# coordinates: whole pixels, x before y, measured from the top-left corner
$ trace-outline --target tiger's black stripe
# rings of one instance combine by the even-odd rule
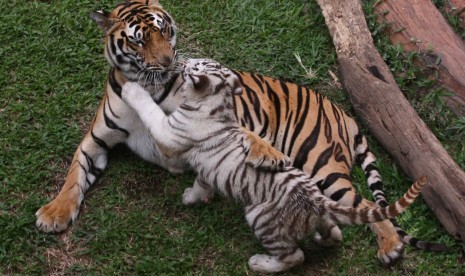
[[[103,114],[104,116],[104,120],[107,127],[111,129],[117,130],[124,133],[127,136],[131,135],[130,134],[127,130],[119,126],[111,119],[110,118],[107,113],[105,105],[104,106]]]
[[[323,112],[323,106],[319,104],[318,111],[318,116],[316,120],[316,124],[310,135],[306,138],[299,150],[299,153],[296,155],[293,166],[299,169],[302,169],[304,164],[307,162],[308,154],[316,145],[317,144],[321,126],[321,120]]]
[[[110,86],[113,92],[120,98],[121,98],[121,92],[122,88],[118,81],[116,80],[115,75],[117,69],[116,68],[112,68],[109,73],[108,78],[108,83]]]
[[[105,141],[97,137],[93,131],[92,129],[91,132],[90,131],[93,141],[94,139],[94,142],[104,149],[104,150],[108,152],[111,148],[107,145]]]

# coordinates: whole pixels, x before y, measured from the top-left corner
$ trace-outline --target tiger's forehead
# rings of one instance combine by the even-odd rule
[[[126,22],[127,22],[130,27],[132,27],[135,25],[145,25],[149,27],[156,28],[161,30],[161,29],[165,28],[167,21],[165,20],[166,16],[165,17],[163,13],[152,12],[151,10],[151,12],[139,13],[133,13],[129,14],[123,18],[122,19]]]
[[[169,14],[159,7],[150,7],[146,5],[140,3],[134,2],[130,2],[118,5],[114,12],[115,17],[120,19],[127,23],[127,24],[131,29],[135,25],[144,25],[148,27],[157,29],[162,30],[168,25],[172,25],[172,19]]]
[[[166,22],[163,18],[163,17],[156,13],[149,13],[150,17],[149,16],[149,21],[156,27],[159,29],[163,29],[165,27],[166,23]]]
[[[166,28],[167,23],[160,14],[154,12],[150,12],[143,15],[137,14],[128,16],[124,20],[126,23],[126,32],[133,33],[139,31],[145,32],[149,29],[157,29],[162,31]]]

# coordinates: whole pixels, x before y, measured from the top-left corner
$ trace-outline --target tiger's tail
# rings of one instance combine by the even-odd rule
[[[388,206],[383,189],[383,185],[381,177],[377,169],[375,162],[376,162],[376,158],[369,148],[366,138],[363,134],[360,133],[355,136],[355,160],[358,165],[360,165],[363,170],[366,177],[368,186],[371,191],[376,203],[382,207]]]
[[[386,207],[364,208],[355,208],[343,206],[337,203],[328,200],[327,203],[322,205],[328,212],[329,217],[335,222],[341,224],[364,224],[382,221],[383,220],[393,218],[406,210],[409,205],[414,202],[414,201],[421,192],[422,188],[427,184],[427,178],[423,176],[415,182],[401,198],[392,204]]]
[[[376,162],[376,158],[370,150],[365,136],[359,133],[355,139],[355,157],[356,163],[360,165],[363,170],[366,177],[368,186],[371,191],[376,203],[382,207],[387,207],[388,205],[383,189],[383,185],[382,180],[375,163]],[[415,248],[427,251],[436,252],[443,252],[448,250],[448,247],[443,244],[424,241],[410,235],[404,231],[394,219],[391,219],[397,233],[404,243],[414,247]]]

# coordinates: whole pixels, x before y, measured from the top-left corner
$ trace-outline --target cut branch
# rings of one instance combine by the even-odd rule
[[[433,134],[415,112],[398,87],[389,69],[373,45],[373,40],[366,24],[364,15],[359,0],[317,0],[322,10],[336,48],[342,83],[347,91],[354,108],[361,119],[365,122],[369,129],[388,152],[393,156],[403,169],[411,178],[416,179],[424,175],[428,176],[429,184],[423,191],[423,197],[448,232],[455,237],[465,238],[465,174],[451,158]]]

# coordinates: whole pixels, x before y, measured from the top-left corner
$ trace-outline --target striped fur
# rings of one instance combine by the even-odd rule
[[[186,162],[163,155],[136,113],[121,99],[122,86],[128,81],[136,81],[151,93],[154,100],[167,112],[175,110],[183,100],[179,92],[184,80],[179,75],[179,65],[176,49],[176,25],[173,19],[156,0],[134,0],[121,3],[111,12],[93,12],[90,17],[105,31],[105,56],[111,66],[108,76],[105,93],[87,133],[76,150],[65,182],[59,194],[50,202],[36,212],[38,228],[45,232],[59,232],[64,230],[77,218],[85,193],[103,172],[107,164],[108,153],[116,144],[125,144],[134,152],[142,158],[174,172],[181,172],[189,168]],[[240,124],[251,130],[244,145],[249,144],[249,163],[272,168],[280,167],[288,161],[263,141],[267,141],[291,158],[294,166],[302,170],[313,178],[324,195],[346,206],[368,207],[373,204],[357,194],[350,180],[350,172],[355,160],[359,161],[366,172],[369,185],[379,203],[383,204],[381,181],[374,165],[375,157],[369,152],[366,141],[355,122],[328,100],[306,88],[251,73],[236,72],[245,93],[234,98],[234,110]],[[383,263],[390,264],[401,256],[403,245],[393,224],[387,220],[369,225],[378,237],[379,247],[378,256]],[[404,240],[421,248],[424,244],[406,235]],[[426,249],[442,249],[427,244]],[[399,234],[406,234],[399,228]]]
[[[252,270],[264,272],[277,272],[286,270],[303,261],[302,251],[297,247],[297,241],[303,238],[311,232],[318,228],[320,243],[334,243],[342,238],[336,224],[363,224],[381,221],[394,217],[403,211],[412,203],[426,183],[426,178],[414,183],[401,199],[387,207],[357,208],[344,206],[323,195],[316,182],[308,175],[295,167],[288,167],[278,172],[253,168],[245,164],[247,154],[243,146],[244,135],[235,118],[233,106],[233,95],[242,90],[241,85],[236,76],[230,70],[211,60],[188,60],[183,74],[185,82],[181,89],[185,102],[168,117],[153,101],[149,93],[136,83],[127,83],[123,86],[122,97],[138,114],[144,124],[148,127],[156,142],[170,155],[178,154],[178,158],[185,160],[199,175],[193,187],[186,190],[183,197],[183,203],[187,205],[207,200],[212,196],[212,192],[217,192],[241,202],[245,205],[246,218],[258,239],[271,255],[255,255],[248,261]]]

